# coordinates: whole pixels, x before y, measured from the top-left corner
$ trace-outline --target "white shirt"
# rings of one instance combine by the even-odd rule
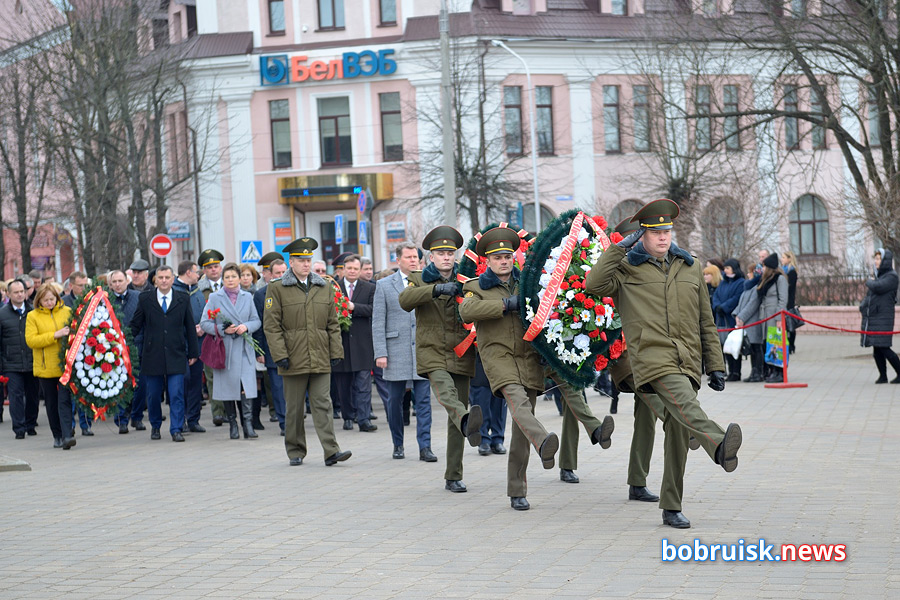
[[[163,298],[167,299],[166,300],[166,309],[171,308],[173,295],[171,288],[167,294],[162,294],[157,288],[157,299],[161,308],[163,303]]]
[[[13,310],[18,311],[16,312],[22,311],[23,314],[24,312],[24,302],[22,305],[18,306],[16,306],[10,302],[11,307],[12,305]]]
[[[352,298],[353,293],[358,282],[358,280],[352,282],[345,280],[345,285],[347,290],[347,294],[348,298]]]
[[[214,293],[223,287],[222,284],[221,280],[217,281],[210,281],[211,288]]]

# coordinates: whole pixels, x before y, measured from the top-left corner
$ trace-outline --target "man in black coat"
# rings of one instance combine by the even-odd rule
[[[266,394],[271,406],[273,406],[275,417],[279,423],[282,435],[284,435],[285,427],[285,410],[284,385],[282,376],[278,373],[277,366],[273,360],[265,334],[262,326],[252,334],[264,352],[264,356],[257,356],[257,361],[265,363],[266,368]],[[287,266],[280,253],[269,253],[262,258],[262,260],[269,259],[264,268],[264,273],[267,269],[271,273],[270,281],[277,281],[287,272]],[[254,294],[254,305],[261,319],[265,319],[266,312],[264,306],[268,288],[268,283],[258,289]],[[277,258],[269,255],[273,254],[278,254]]]
[[[199,348],[194,320],[191,313],[190,300],[187,294],[173,289],[174,273],[171,267],[164,265],[157,268],[156,288],[141,293],[131,326],[134,336],[143,333],[141,375],[147,386],[148,411],[151,424],[151,439],[160,440],[162,388],[165,383],[170,404],[170,433],[174,442],[184,442],[183,431],[185,418],[184,379],[187,365],[193,365],[199,356]]]
[[[137,308],[140,292],[130,289],[126,274],[121,270],[113,270],[108,276],[108,282],[110,287],[109,298],[118,320],[123,327],[129,326]],[[115,420],[119,427],[119,434],[125,434],[129,432],[128,426],[130,417],[133,426],[139,430],[146,429],[142,422],[143,414],[146,404],[145,385],[142,385],[138,377],[138,384],[135,388],[130,406],[120,407]],[[140,354],[141,339],[133,338],[133,341]],[[138,359],[136,364],[140,365],[140,356],[132,358]]]
[[[27,313],[33,309],[26,299],[27,292],[23,281],[16,279],[8,284],[7,291],[9,302],[0,308],[0,347],[2,347],[2,373],[9,378],[8,393],[12,426],[16,439],[24,439],[25,435],[36,435],[36,422],[39,410],[38,389],[37,381],[33,374],[33,352],[25,343],[25,327]]]
[[[361,261],[359,255],[351,255],[343,260],[343,276],[339,283],[341,290],[349,300],[349,306],[352,316],[352,323],[349,330],[341,334],[345,357],[332,369],[336,388],[334,392],[341,405],[341,411],[344,422],[343,429],[348,430],[353,429],[353,419],[357,420],[360,431],[369,432],[377,430],[377,426],[371,423],[371,373],[374,366],[374,354],[371,319],[374,300],[375,285],[359,278],[361,267]]]

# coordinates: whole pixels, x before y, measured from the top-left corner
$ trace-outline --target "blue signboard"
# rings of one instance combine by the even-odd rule
[[[397,69],[397,63],[392,57],[395,53],[395,49],[383,49],[378,51],[366,50],[359,52],[344,52],[341,57],[328,60],[314,60],[308,63],[308,55],[264,55],[260,57],[260,86],[274,86],[310,81],[319,81],[393,74]]]
[[[241,240],[241,263],[251,263],[256,264],[262,257],[262,240]]]
[[[340,214],[336,214],[334,219],[335,235],[335,243],[340,244],[344,243],[343,237],[344,223],[344,216]]]
[[[366,245],[369,243],[368,240],[367,221],[359,221],[358,228],[358,243],[361,245]]]

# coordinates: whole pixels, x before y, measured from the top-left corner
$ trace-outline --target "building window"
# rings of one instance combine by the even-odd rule
[[[695,145],[698,150],[709,150],[711,147],[712,135],[712,122],[710,117],[704,117],[698,115],[707,115],[711,114],[711,88],[707,85],[700,85],[695,87],[695,109],[698,116],[696,122],[695,141]]]
[[[807,15],[807,0],[790,0],[790,6],[791,16],[795,18],[805,18]]]
[[[785,143],[786,149],[791,150],[799,148],[799,139],[798,120],[796,116],[786,116],[784,121],[785,127]],[[796,85],[784,85],[784,109],[788,114],[792,113],[796,114],[798,111],[798,94]]]
[[[620,136],[619,86],[609,85],[611,86],[603,86],[603,109],[604,139],[605,151],[608,153],[617,153],[621,151]]]
[[[814,195],[804,195],[794,202],[790,214],[790,225],[791,245],[794,252],[800,255],[826,255],[830,253],[828,216],[823,202]]]
[[[345,97],[318,99],[318,107],[321,155],[323,166],[352,164],[352,155],[351,134],[349,110],[349,99]]]
[[[869,145],[872,147],[881,147],[881,131],[878,106],[877,101],[876,90],[872,87],[868,87],[868,100],[867,107],[869,135]]]
[[[532,0],[513,0],[513,15],[532,15],[533,13]]]
[[[192,6],[186,5],[185,8],[186,12],[187,28],[187,32],[188,38],[196,36],[198,28],[196,6]]]
[[[283,34],[285,31],[285,25],[284,0],[268,0],[269,20],[269,31],[273,34]]]
[[[152,19],[152,34],[154,49],[158,49],[169,44],[169,34],[168,21],[165,19]]]
[[[403,160],[402,124],[400,98],[399,92],[393,92],[379,94],[383,150],[383,160],[387,162]]]
[[[182,40],[182,21],[181,12],[180,11],[173,13],[172,28],[171,36],[170,38],[173,42],[177,43]]]
[[[519,155],[523,153],[522,118],[521,95],[522,88],[519,86],[504,86],[504,111],[505,127],[506,149],[507,154],[514,155]]]
[[[269,102],[270,121],[273,161],[273,168],[290,168],[292,164],[289,101],[285,100],[274,100]]]
[[[645,85],[638,85],[633,87],[633,106],[634,128],[634,150],[640,152],[645,152],[651,150],[650,126],[649,86]]]
[[[550,155],[554,154],[554,143],[552,118],[553,114],[552,109],[552,86],[536,86],[536,131],[538,150],[539,154],[546,155]]]
[[[380,0],[380,25],[396,25],[397,21],[396,0]]]
[[[344,4],[343,0],[318,0],[319,14],[319,29],[324,30],[343,29],[345,26],[344,9]]]
[[[820,119],[824,120],[825,103],[823,97],[813,88],[810,89],[810,110]],[[813,124],[811,133],[813,146],[814,149],[823,149],[827,147],[826,131],[823,125]]]
[[[627,15],[627,0],[611,0],[611,14],[614,15],[623,16]]]
[[[643,207],[644,203],[635,199],[627,199],[616,205],[611,211],[609,225],[614,228],[620,223],[626,219],[630,219],[635,213]]]
[[[704,17],[713,18],[719,16],[718,0],[702,0],[701,10]]]
[[[179,141],[177,116],[176,113],[169,113],[166,118],[167,140],[167,144],[170,178],[175,181],[181,181],[181,157],[179,155],[180,145]]]
[[[744,255],[746,248],[745,220],[741,207],[740,201],[728,197],[715,199],[709,203],[703,213],[704,223],[703,249],[706,256],[727,257]]]
[[[739,118],[736,113],[739,111],[739,87],[736,85],[725,85],[723,88],[723,109],[727,116],[724,119],[724,133],[726,149],[732,151],[737,151],[741,149],[741,145],[739,127]]]

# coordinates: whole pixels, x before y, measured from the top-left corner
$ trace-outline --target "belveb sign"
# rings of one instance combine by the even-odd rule
[[[278,86],[293,83],[302,83],[309,80],[318,81],[394,74],[397,69],[397,62],[389,57],[396,52],[392,48],[377,51],[367,50],[359,52],[344,52],[342,57],[329,60],[316,60],[307,64],[308,56],[304,55],[290,56],[286,54],[276,55],[264,55],[260,57],[260,86]]]

